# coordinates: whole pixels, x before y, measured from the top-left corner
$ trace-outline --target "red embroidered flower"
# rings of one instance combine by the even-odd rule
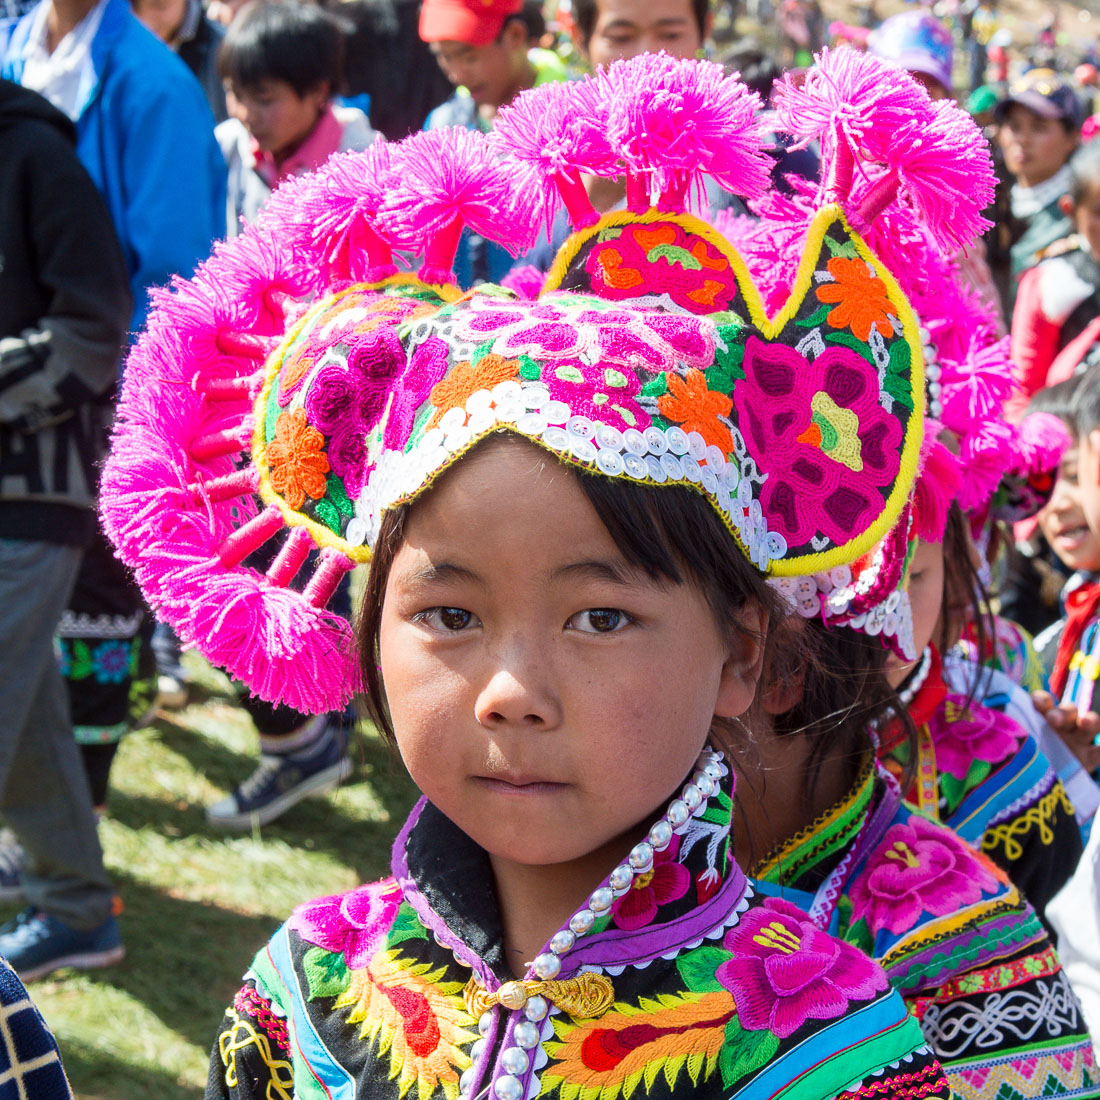
[[[691,882],[690,873],[675,859],[679,849],[679,837],[666,850],[655,854],[652,871],[635,876],[630,890],[613,903],[611,913],[613,923],[619,928],[630,931],[644,927],[656,917],[659,906],[667,904],[684,896],[688,890]]]
[[[934,744],[937,767],[960,780],[964,779],[975,761],[998,763],[1015,753],[1026,734],[1011,717],[976,703],[968,705],[964,697],[949,694],[930,722],[929,729]]]
[[[327,484],[325,476],[331,467],[323,449],[325,440],[321,433],[309,424],[305,410],[300,408],[290,413],[282,411],[277,418],[274,439],[267,445],[266,455],[269,466],[272,486],[295,509],[301,509],[307,495],[318,500],[325,495]]]
[[[290,918],[289,927],[297,932],[307,942],[344,955],[348,968],[353,970],[365,967],[384,941],[402,900],[400,887],[393,880],[359,887],[344,894],[322,897],[299,906]]]
[[[901,423],[880,406],[878,372],[862,356],[847,347],[831,347],[810,361],[794,349],[750,336],[746,342],[744,361],[745,379],[737,383],[734,393],[738,423],[767,480],[761,489],[761,504],[770,526],[785,538],[789,546],[803,546],[819,533],[840,544],[849,541],[853,531],[865,528],[883,508],[883,491],[898,475],[903,432]]]
[[[851,1001],[866,1001],[888,986],[884,972],[858,949],[821,931],[804,912],[779,898],[768,898],[760,908],[750,909],[725,937],[724,947],[734,955],[716,969],[717,980],[733,994],[741,1024],[747,1030],[770,1030],[782,1040],[795,1032],[809,1019],[831,1019],[844,1015]]]
[[[885,930],[898,935],[915,926],[923,911],[937,917],[955,912],[981,899],[983,892],[995,891],[999,884],[996,877],[974,852],[954,832],[914,814],[907,823],[891,826],[850,890],[853,920],[865,919],[872,934]]]

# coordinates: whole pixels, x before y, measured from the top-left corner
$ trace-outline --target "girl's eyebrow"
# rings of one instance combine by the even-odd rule
[[[412,586],[465,582],[485,586],[484,578],[472,570],[451,562],[444,561],[437,563],[430,562],[412,567],[400,575],[400,583]]]
[[[607,582],[624,587],[634,587],[638,583],[639,575],[637,571],[610,560],[590,559],[562,565],[553,570],[550,576],[551,581],[567,579],[592,580]]]

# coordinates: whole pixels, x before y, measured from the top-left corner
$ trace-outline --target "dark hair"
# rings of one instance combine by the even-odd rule
[[[595,28],[598,16],[598,0],[573,0],[571,12],[573,21],[577,29],[583,44],[587,47]],[[707,19],[710,12],[709,0],[690,0],[691,8],[701,39],[705,38]]]
[[[1077,380],[1077,385],[1073,395],[1071,427],[1079,439],[1085,438],[1094,430],[1100,427],[1100,365],[1088,368]]]
[[[934,639],[942,654],[945,648],[952,614],[960,607],[967,608],[966,621],[973,625],[975,646],[978,656],[974,664],[974,672],[967,686],[967,704],[973,703],[979,694],[984,694],[983,685],[988,679],[988,670],[984,660],[988,640],[995,646],[997,639],[989,594],[970,553],[972,542],[968,528],[968,520],[956,502],[952,502],[948,510],[943,540],[943,571],[944,579],[940,613],[941,635]]]
[[[803,735],[811,741],[807,770],[810,795],[821,764],[828,754],[848,760],[854,769],[870,749],[870,730],[892,719],[897,719],[910,746],[916,746],[916,730],[904,704],[886,676],[885,667],[889,652],[879,638],[871,637],[853,629],[833,627],[816,617],[805,622],[803,647],[771,647],[764,690],[768,685],[796,675],[803,679],[798,701],[791,709],[774,717],[774,730],[781,735]]]
[[[253,0],[242,9],[229,27],[218,54],[218,71],[221,78],[243,88],[254,87],[264,81],[273,80],[288,83],[300,97],[327,81],[335,94],[343,85],[345,37],[342,27],[333,17],[312,3],[289,0]]]
[[[648,487],[584,471],[572,466],[568,467],[627,562],[656,579],[665,579],[677,584],[693,583],[703,593],[721,629],[745,632],[737,616],[746,606],[758,605],[773,623],[784,615],[781,600],[759,572],[733,547],[732,538],[708,499],[687,486]],[[384,514],[366,583],[357,629],[367,711],[386,740],[392,744],[395,736],[386,704],[379,666],[379,637],[385,591],[391,566],[404,538],[404,526],[412,505],[405,505]],[[513,444],[523,438],[508,432],[497,432],[488,438],[495,443]]]
[[[1083,144],[1074,152],[1069,161],[1071,180],[1069,195],[1075,204],[1080,203],[1090,191],[1100,185],[1100,142],[1092,141]]]
[[[1040,412],[1048,413],[1061,419],[1072,432],[1076,432],[1075,416],[1074,412],[1075,396],[1083,375],[1075,375],[1056,384],[1042,388],[1033,395],[1026,408],[1025,415]]]
[[[780,69],[773,56],[752,39],[743,39],[726,52],[723,60],[728,70],[733,70],[739,73],[741,81],[759,94],[763,103],[767,105],[771,96],[774,83],[780,75]]]

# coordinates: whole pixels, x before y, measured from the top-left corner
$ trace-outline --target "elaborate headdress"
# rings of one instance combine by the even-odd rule
[[[343,157],[277,191],[258,223],[218,249],[194,277],[161,294],[130,359],[102,495],[103,524],[154,606],[188,641],[263,696],[311,711],[340,705],[359,682],[350,625],[324,607],[342,574],[368,558],[384,511],[414,500],[464,453],[495,430],[513,431],[589,473],[655,486],[689,485],[711,503],[731,534],[731,548],[774,577],[840,569],[881,543],[907,506],[922,447],[923,352],[919,324],[895,276],[909,258],[877,255],[858,230],[871,228],[876,210],[849,200],[855,176],[835,177],[812,212],[784,293],[767,287],[768,309],[744,259],[722,234],[685,211],[706,174],[749,199],[763,196],[768,178],[751,92],[709,63],[674,61],[662,55],[635,58],[579,83],[533,89],[500,113],[494,140],[463,131],[439,131]],[[463,226],[520,252],[561,200],[576,226],[538,299],[528,302],[495,285],[461,292],[449,271]],[[880,148],[908,197],[937,211],[937,231],[948,214],[931,166],[896,149],[926,142],[923,117]],[[580,184],[581,172],[626,178],[627,210],[597,217]],[[283,530],[286,538],[265,575],[245,564],[251,551]],[[819,109],[829,134],[850,133],[852,121],[839,104]],[[423,257],[418,275],[395,273],[394,247]],[[319,559],[300,592],[291,583],[315,549]]]

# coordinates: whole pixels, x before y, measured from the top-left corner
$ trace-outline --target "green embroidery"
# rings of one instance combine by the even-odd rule
[[[854,243],[850,239],[838,240],[827,234],[824,239],[824,242],[833,257],[858,258],[858,253]]]
[[[584,378],[583,374],[577,367],[565,366],[559,366],[555,371],[555,377],[562,381],[574,383],[584,383]]]
[[[884,390],[905,408],[911,411],[913,407],[911,389],[908,379],[911,372],[911,354],[909,344],[903,339],[897,339],[889,346],[889,357],[884,380]]]
[[[874,359],[869,346],[867,343],[848,333],[842,332],[831,332],[825,335],[826,343],[841,344],[855,351],[871,365],[875,366]]]
[[[407,902],[402,903],[387,935],[386,944],[387,948],[392,948],[408,940],[418,939],[427,940],[429,935],[417,917],[415,912]]]
[[[348,497],[343,481],[335,475],[330,473],[326,480],[326,494],[335,504],[342,514],[350,518],[354,515],[354,506]]]
[[[603,243],[618,239],[622,233],[622,228],[617,226],[610,226],[601,229],[597,235],[597,243]]]
[[[945,801],[948,813],[953,812],[968,793],[982,783],[990,775],[992,768],[992,764],[984,761],[975,761],[970,766],[965,777],[961,780],[948,772],[941,772],[939,776],[940,791]]]
[[[726,1026],[725,1042],[719,1056],[719,1068],[724,1086],[728,1087],[744,1077],[761,1069],[773,1058],[778,1049],[779,1039],[768,1030],[746,1031],[735,1016]]]
[[[647,262],[653,263],[659,258],[664,258],[670,263],[677,263],[687,270],[702,270],[702,263],[697,259],[685,248],[670,244],[659,244],[650,249],[646,256]]]
[[[716,977],[717,968],[732,957],[730,952],[713,945],[706,945],[678,956],[676,965],[681,977],[689,991],[702,993],[711,992],[719,992],[724,988]]]
[[[343,955],[337,952],[330,952],[318,947],[312,947],[303,956],[303,964],[309,988],[309,999],[314,1000],[323,997],[338,997],[350,986],[351,976]]]
[[[604,377],[606,385],[612,388],[625,388],[629,382],[626,377],[622,372],[609,368],[604,370]]]
[[[519,362],[520,364],[519,373],[522,379],[533,381],[538,381],[541,377],[541,367],[530,356],[525,354],[520,357]]]
[[[799,327],[812,328],[820,325],[825,322],[833,307],[829,304],[823,304],[810,316],[806,318],[794,321]],[[811,300],[807,297],[807,301]]]

